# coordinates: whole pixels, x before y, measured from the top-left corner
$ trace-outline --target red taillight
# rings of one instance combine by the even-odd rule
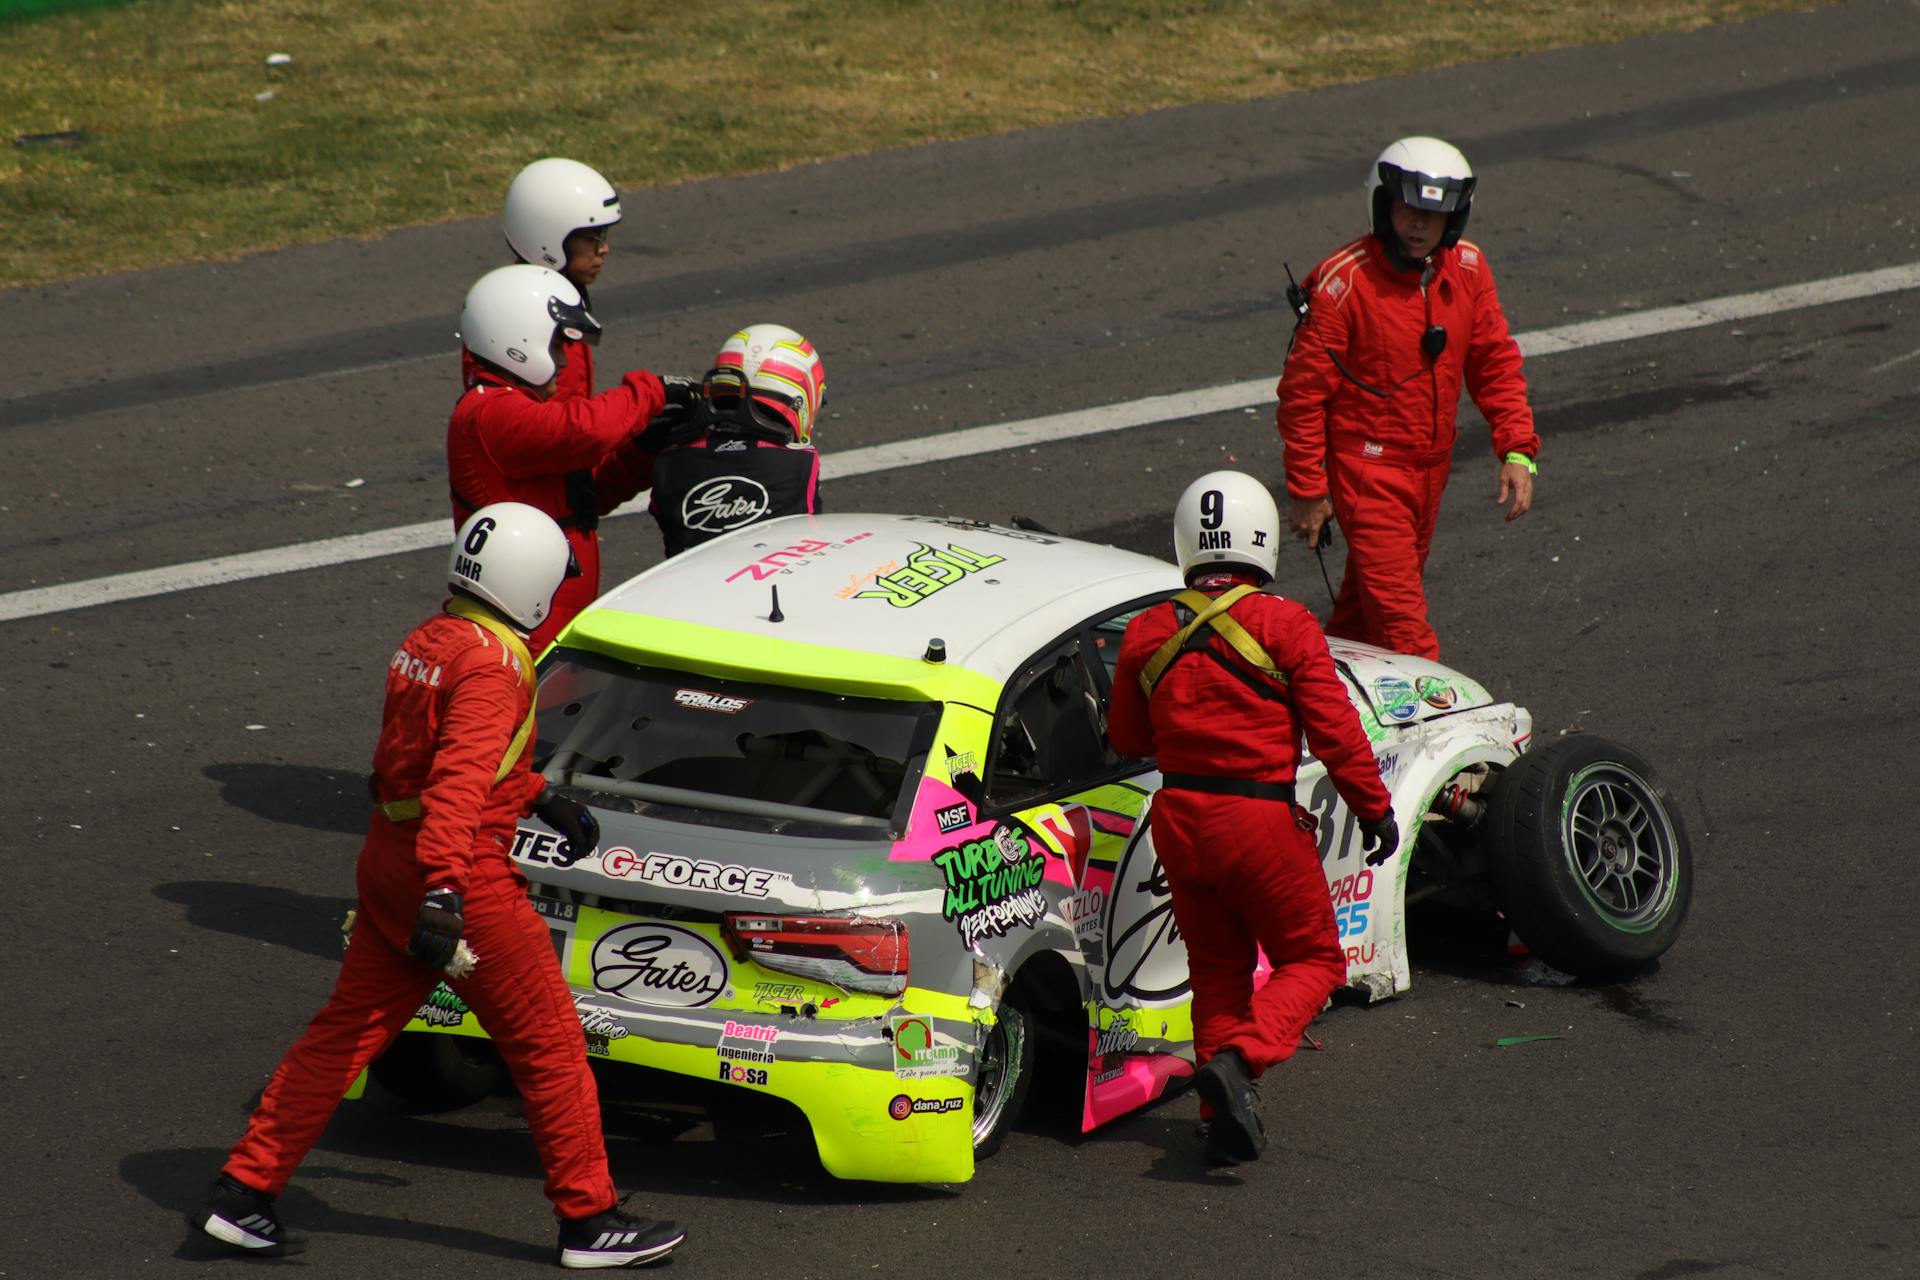
[[[905,990],[910,951],[907,929],[900,920],[850,916],[802,916],[729,913],[724,930],[737,958],[752,960],[766,968],[808,977],[847,989],[897,995]]]

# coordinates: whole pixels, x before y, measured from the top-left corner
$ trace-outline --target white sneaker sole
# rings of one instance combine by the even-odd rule
[[[230,1221],[209,1211],[200,1225],[207,1234],[231,1246],[254,1253],[268,1253],[283,1255],[289,1251],[285,1241],[257,1235],[238,1223]]]
[[[562,1248],[560,1255],[560,1266],[570,1269],[608,1269],[641,1265],[663,1258],[685,1240],[685,1232],[668,1241],[639,1250],[579,1249]]]

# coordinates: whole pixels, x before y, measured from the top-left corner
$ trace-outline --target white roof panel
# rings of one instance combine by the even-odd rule
[[[789,517],[757,524],[686,551],[606,592],[592,608],[700,624],[755,635],[918,660],[934,637],[945,642],[948,662],[1003,681],[1040,646],[1097,612],[1182,585],[1173,564],[1112,547],[950,518],[870,514]],[[775,588],[782,620],[770,621]]]

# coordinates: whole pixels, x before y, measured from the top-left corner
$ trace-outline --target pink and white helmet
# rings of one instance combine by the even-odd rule
[[[826,384],[824,362],[809,341],[794,330],[778,324],[754,324],[730,336],[715,359],[715,374],[736,370],[752,391],[756,408],[774,411],[792,432],[795,444],[808,445],[821,406],[824,402]]]

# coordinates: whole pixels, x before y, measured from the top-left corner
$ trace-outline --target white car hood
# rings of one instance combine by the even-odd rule
[[[1483,686],[1453,669],[1425,659],[1398,654],[1356,642],[1329,638],[1329,648],[1337,666],[1383,725],[1414,723],[1470,708],[1491,705],[1494,700]]]

